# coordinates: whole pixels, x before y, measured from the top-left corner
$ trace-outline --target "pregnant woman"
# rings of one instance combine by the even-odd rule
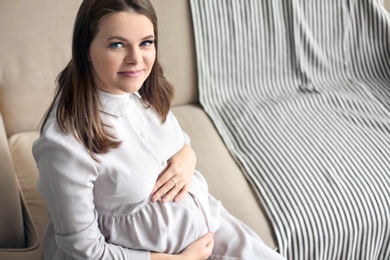
[[[227,212],[219,202],[209,194],[206,181],[199,172],[195,171],[195,155],[189,144],[189,138],[182,131],[170,108],[174,88],[164,78],[157,56],[157,17],[149,0],[83,0],[75,21],[71,60],[58,77],[58,87],[54,99],[43,120],[40,138],[34,143],[33,152],[40,173],[38,187],[49,209],[50,222],[46,228],[43,247],[45,259],[250,259],[283,259],[280,255],[267,247],[255,233]]]

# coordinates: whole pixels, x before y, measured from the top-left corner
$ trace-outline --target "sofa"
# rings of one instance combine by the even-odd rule
[[[81,1],[49,0],[31,1],[13,0],[15,1],[0,0],[0,99],[0,259],[42,259],[41,239],[48,217],[48,212],[42,199],[36,188],[38,173],[31,151],[32,143],[38,136],[39,123],[53,96],[56,77],[69,59],[72,28],[75,16]],[[207,179],[211,193],[222,202],[229,211],[257,232],[267,245],[276,249],[277,245],[265,211],[236,163],[225,146],[214,126],[198,102],[197,78],[194,39],[189,2],[185,0],[152,0],[159,18],[159,32],[160,56],[167,78],[174,84],[176,91],[172,110],[191,139],[191,144],[197,155],[197,168]]]
[[[81,1],[51,0],[29,1],[15,0],[11,1],[0,0],[0,180],[0,259],[42,259],[42,235],[48,219],[48,213],[44,203],[36,187],[38,172],[31,151],[32,143],[38,136],[39,123],[53,96],[56,76],[69,60],[72,27],[76,13]],[[191,138],[191,144],[197,155],[197,168],[207,179],[211,193],[224,204],[228,210],[254,230],[267,245],[277,250],[278,246],[272,226],[265,210],[245,176],[225,145],[214,125],[200,104],[197,83],[196,55],[190,5],[187,0],[152,0],[159,18],[159,36],[160,56],[167,78],[174,84],[176,91],[172,109],[182,127]],[[390,0],[385,0],[385,7],[390,8]]]

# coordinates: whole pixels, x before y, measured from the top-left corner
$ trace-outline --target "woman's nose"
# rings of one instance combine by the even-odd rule
[[[124,60],[125,63],[134,64],[135,64],[139,63],[142,59],[142,55],[139,49],[133,48],[128,50],[126,56]]]

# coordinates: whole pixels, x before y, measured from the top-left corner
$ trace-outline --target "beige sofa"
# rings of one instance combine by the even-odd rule
[[[42,259],[41,244],[42,233],[48,218],[48,212],[36,188],[38,173],[31,152],[32,143],[38,136],[37,127],[52,97],[56,76],[69,59],[72,26],[80,1],[56,0],[25,1],[21,0],[0,0],[0,179],[0,259]],[[223,202],[230,212],[254,229],[269,246],[277,248],[272,229],[265,212],[237,165],[230,155],[210,120],[198,103],[195,51],[189,4],[187,0],[153,0],[159,19],[160,56],[168,78],[173,82],[176,88],[176,94],[173,111],[184,129],[190,135],[198,160],[197,167],[208,180],[211,193]],[[386,5],[390,6],[390,0],[386,0]]]

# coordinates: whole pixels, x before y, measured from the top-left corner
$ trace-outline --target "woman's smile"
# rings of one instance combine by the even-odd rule
[[[142,74],[144,70],[127,70],[129,71],[124,71],[118,72],[119,75],[127,78],[136,78]]]

